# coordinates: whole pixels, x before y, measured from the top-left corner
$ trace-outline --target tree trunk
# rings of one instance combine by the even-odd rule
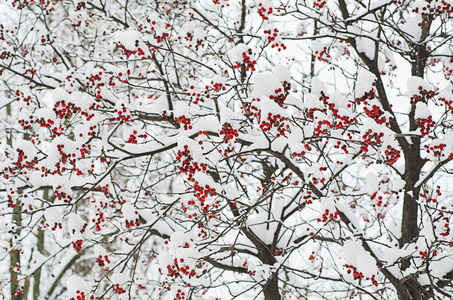
[[[263,286],[263,290],[265,298],[265,300],[280,300],[281,298],[278,286],[278,277],[276,273],[271,275],[271,277],[267,283]],[[276,260],[273,253],[273,247],[269,246],[263,246],[259,251],[259,258],[263,263],[271,266],[275,264]]]
[[[276,273],[274,277],[274,274],[271,278],[263,288],[264,296],[266,300],[280,300],[281,298],[279,291],[278,284],[278,279],[276,275]]]

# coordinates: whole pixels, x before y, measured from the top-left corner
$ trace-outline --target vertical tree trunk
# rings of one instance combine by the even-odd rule
[[[33,285],[33,299],[39,299],[40,293],[41,273],[41,267],[37,269],[33,275],[34,280]],[[39,230],[37,236],[37,245],[36,249],[40,254],[44,254],[44,230]],[[45,188],[43,195],[43,199],[49,200],[49,190]]]
[[[265,299],[268,300],[280,300],[281,298],[279,291],[278,284],[278,280],[277,276],[272,276],[271,278],[264,287],[263,290]]]
[[[22,299],[22,295],[16,295],[19,285],[18,278],[19,274],[17,271],[17,266],[20,265],[20,251],[10,251],[10,277],[11,287],[10,289],[11,299],[18,300]],[[21,218],[20,212],[19,203],[16,203],[16,207],[13,208],[13,224],[16,228],[13,232],[13,236],[10,241],[10,246],[14,248],[15,240],[18,240],[20,236]]]
[[[273,274],[268,281],[263,287],[263,292],[266,300],[280,300],[281,297],[278,285],[278,278],[277,274]],[[270,245],[266,246],[264,245],[259,248],[259,257],[262,262],[267,265],[271,266],[275,264],[276,260],[274,255],[275,247]]]
[[[405,171],[404,178],[406,183],[403,204],[403,211],[401,229],[402,234],[400,242],[400,247],[415,240],[419,236],[418,223],[418,205],[417,201],[419,197],[420,188],[415,186],[420,177],[421,170],[425,162],[420,155],[421,137],[411,137],[411,144],[405,152]],[[421,43],[414,45],[414,54],[411,58],[412,60],[411,72],[413,76],[424,78],[427,59],[429,55],[426,46],[426,42],[423,42],[429,32],[429,28],[432,21],[432,16],[430,16],[428,22],[422,22],[422,32]],[[433,297],[432,291],[420,285],[417,280],[416,276],[401,280],[401,285],[403,293],[398,296],[402,300],[418,300],[429,299]],[[415,117],[415,103],[413,103],[409,115],[409,130],[414,131],[418,129]],[[411,263],[409,259],[403,260],[401,266],[403,270],[407,269]]]
[[[11,284],[10,289],[10,294],[11,298],[16,300],[22,299],[22,295],[16,295],[18,288],[19,288],[17,266],[20,265],[20,250],[18,251],[10,251],[10,280]],[[12,215],[12,226],[16,227],[12,231],[13,235],[10,241],[10,246],[12,249],[15,245],[15,240],[20,238],[21,218],[21,214],[20,203],[16,202],[17,203],[11,203],[14,205]],[[12,146],[12,133],[10,135],[7,139],[8,146]],[[7,115],[11,116],[11,103],[7,107]]]

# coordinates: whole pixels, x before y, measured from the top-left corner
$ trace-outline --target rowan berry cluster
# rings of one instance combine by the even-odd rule
[[[237,62],[234,66],[233,64],[233,69],[236,69],[241,68],[242,64],[243,65],[245,66],[245,70],[247,71],[252,70],[250,71],[255,71],[256,60],[253,60],[252,56],[253,54],[252,50],[249,48],[247,51],[242,53],[242,61]]]
[[[126,122],[126,123],[130,121],[131,117],[130,111],[126,108],[126,107],[122,102],[121,106],[122,107],[118,109],[116,108],[115,107],[114,112],[116,115],[117,116],[110,118],[111,123],[112,122],[116,121],[119,122]]]
[[[178,289],[174,298],[174,300],[182,300],[186,299],[186,295],[185,292],[180,289]]]
[[[446,107],[449,111],[452,115],[453,113],[453,100],[449,99],[450,100],[445,99],[447,98],[441,97],[438,99],[443,102],[446,106]]]
[[[73,241],[72,243],[74,250],[78,253],[82,250],[83,244],[83,240],[79,239],[80,240]]]
[[[65,203],[69,203],[72,201],[72,197],[73,196],[69,195],[63,191],[60,191],[62,188],[61,184],[54,189],[54,194],[57,200],[58,199],[59,201],[63,200]]]
[[[430,5],[428,1],[421,9],[419,7],[415,7],[412,11],[414,13],[420,13],[424,20],[427,26],[428,23],[427,19],[431,16],[432,16],[434,20],[435,18],[443,14],[451,15],[453,12],[453,5],[445,0],[441,0],[443,1],[436,1],[435,5]],[[419,23],[418,26],[422,26],[422,23]]]
[[[336,144],[335,143],[333,147],[336,149],[340,149],[343,150],[345,154],[348,154],[349,153],[348,146],[347,144],[341,141],[337,141]]]
[[[432,121],[432,116],[427,117],[429,118],[417,118],[416,121],[417,124],[420,129],[422,136],[424,136],[428,135],[431,129],[434,128],[435,124],[433,120]]]
[[[31,129],[33,124],[35,123],[40,125],[40,127],[44,127],[49,128],[53,125],[54,125],[54,121],[50,119],[45,120],[43,117],[39,118],[40,119],[35,119],[36,117],[32,115],[30,115],[29,118],[29,120],[22,120],[24,119],[18,120],[18,123],[25,129]]]
[[[195,49],[198,51],[200,47],[204,47],[205,45],[204,43],[207,38],[205,35],[204,39],[197,39],[195,45]],[[187,41],[192,42],[193,40],[193,33],[191,32],[187,32],[185,37],[183,38]],[[193,44],[189,44],[188,47],[191,48],[193,47]],[[165,37],[160,37],[161,40],[164,40]]]
[[[260,123],[259,127],[265,132],[270,131],[274,127],[277,131],[276,137],[285,136],[286,132],[289,128],[289,124],[285,124],[286,118],[287,117],[282,116],[279,114],[273,114],[269,112],[267,117],[265,121],[261,120],[261,115],[260,118]]]
[[[204,268],[201,274],[197,274],[197,271],[188,265],[184,263],[184,259],[182,258],[179,259],[175,257],[173,265],[167,265],[167,276],[170,277],[177,277],[182,275],[182,274],[189,277],[189,278],[194,277],[198,278],[203,274],[207,272],[206,268],[205,270]],[[197,268],[202,269],[205,264],[204,262],[200,262],[197,264]],[[186,243],[186,245],[182,248],[189,248],[188,243]]]
[[[226,86],[222,83],[216,83],[218,82],[211,81],[211,85],[213,85],[214,91],[215,92],[224,91],[226,90]],[[208,86],[207,89],[209,88]]]
[[[339,214],[338,211],[333,212],[333,213],[328,209],[327,208],[321,217],[320,219],[319,217],[317,221],[320,222],[326,223],[328,221],[332,219],[337,220],[339,218]]]
[[[126,143],[137,144],[138,142],[137,137],[145,139],[147,138],[147,134],[143,134],[137,135],[138,133],[135,129],[131,135],[130,133],[129,139],[125,141]]]
[[[113,289],[115,293],[120,295],[121,294],[126,293],[126,290],[118,284],[117,284],[113,286]]]
[[[287,48],[286,45],[283,44],[278,38],[278,34],[279,32],[277,28],[272,28],[274,29],[269,29],[264,31],[264,35],[265,33],[267,36],[267,41],[270,46],[271,44],[271,48],[275,48],[279,51],[288,49]]]
[[[411,101],[411,105],[415,105],[417,103],[415,102],[421,101],[425,102],[432,99],[435,96],[436,92],[435,90],[427,90],[425,89],[421,86],[418,87],[419,92],[418,94],[414,94],[410,99]]]
[[[150,55],[146,56],[145,57],[145,53],[141,47],[139,47],[139,42],[137,39],[135,42],[135,49],[131,50],[126,48],[123,44],[119,43],[116,43],[117,47],[122,50],[124,55],[128,58],[133,55],[136,55],[142,59],[150,59],[151,57]]]
[[[385,149],[384,153],[386,157],[386,163],[390,165],[393,165],[401,156],[401,152],[397,149],[393,148],[392,146],[388,145],[386,151]]]
[[[384,135],[385,134],[381,132],[379,133],[373,132],[372,129],[370,129],[364,133],[362,137],[361,146],[361,150],[365,152],[368,152],[368,147],[374,145],[378,145],[382,144],[382,140],[381,139]]]
[[[16,149],[17,155],[17,161],[14,163],[17,169],[21,169],[24,168],[29,169],[33,169],[34,167],[38,162],[38,157],[36,157],[36,156],[31,159],[26,155],[25,154],[23,150],[19,148]]]
[[[190,118],[189,118],[184,115],[178,116],[180,117],[175,118],[173,112],[171,112],[168,116],[166,111],[163,111],[161,115],[159,117],[164,119],[172,123],[177,123],[182,124],[184,129],[187,130],[191,130],[193,127],[191,123],[192,122]]]
[[[429,153],[432,151],[434,156],[440,158],[445,156],[445,154],[443,152],[446,146],[446,144],[441,143],[433,146],[424,145],[424,147],[427,153]]]
[[[94,300],[95,298],[94,296],[90,296],[88,299],[88,295],[83,291],[77,290],[76,292],[77,296],[75,298],[73,297],[70,298],[70,300],[88,300],[86,299]]]
[[[138,227],[140,223],[139,224],[139,220],[138,218],[134,220],[125,220],[126,228],[131,228],[135,226]]]
[[[348,275],[352,273],[353,275],[354,280],[359,280],[365,277],[363,273],[358,271],[356,267],[352,265],[345,264],[345,266],[348,270],[347,271]],[[366,276],[366,280],[372,280],[370,281],[374,284],[372,285],[378,286],[378,283],[375,278],[375,276],[374,274],[371,278],[367,277]]]
[[[446,222],[444,224],[444,229],[445,231],[440,233],[440,235],[445,237],[449,236],[451,230],[449,224],[450,224],[449,221],[450,219],[448,217],[444,217],[443,216],[442,221]]]
[[[222,129],[219,133],[219,135],[223,135],[223,139],[224,143],[227,143],[231,140],[235,139],[234,142],[238,141],[237,140],[238,134],[238,130],[233,128],[231,124],[227,122],[225,122],[222,127]]]
[[[207,165],[203,163],[199,163],[193,160],[187,145],[185,145],[183,151],[179,150],[178,149],[176,160],[181,162],[181,165],[179,167],[179,173],[182,173],[188,176],[188,180],[192,182],[195,182],[194,176],[196,172],[201,172],[206,173],[207,169]]]
[[[327,47],[323,47],[323,49],[321,51],[317,50],[314,52],[313,57],[313,58],[318,60],[324,62],[328,63],[331,57],[327,52]]]
[[[74,103],[70,102],[67,103],[63,100],[62,100],[55,103],[53,110],[58,118],[61,119],[68,119],[74,114],[75,114],[81,110],[81,108],[76,106]]]
[[[275,102],[281,107],[285,106],[284,105],[284,102],[288,96],[291,89],[291,83],[285,81],[281,84],[283,85],[283,89],[281,88],[277,89],[274,91],[274,95],[270,95],[269,98]]]
[[[104,267],[106,263],[109,264],[112,262],[109,259],[108,255],[103,255],[105,256],[99,255],[96,260],[98,264],[100,267]]]
[[[328,129],[343,129],[348,126],[352,124],[358,122],[356,117],[351,118],[348,116],[343,116],[339,114],[339,111],[335,104],[329,101],[330,97],[326,95],[322,90],[319,99],[323,104],[325,108],[322,109],[318,108],[312,108],[308,109],[307,113],[307,117],[314,120],[314,112],[319,111],[326,114],[328,110],[332,112],[332,115],[334,119],[333,121],[326,120],[322,120],[318,121],[317,125],[314,130],[315,136],[319,137],[328,133]],[[348,104],[348,108],[350,108],[352,104]]]
[[[449,63],[444,63],[444,66],[443,71],[444,75],[447,80],[451,78],[453,75],[453,57],[451,57]],[[2,55],[3,54],[0,54],[0,58]]]
[[[80,1],[82,2],[78,2],[76,7],[75,10],[76,11],[83,10],[81,9],[86,9],[86,2],[84,1]]]
[[[313,4],[313,8],[318,9],[316,8],[321,9],[326,5],[326,0],[315,0]]]
[[[388,126],[389,126],[390,123],[388,121],[385,115],[380,106],[374,104],[370,110],[366,105],[364,108],[364,110],[368,117],[372,118],[377,124],[384,124]],[[367,101],[365,101],[364,104],[367,105]]]
[[[269,20],[269,14],[270,16],[273,12],[273,8],[271,7],[267,7],[269,8],[264,7],[262,3],[259,3],[258,13],[264,21],[265,20]]]

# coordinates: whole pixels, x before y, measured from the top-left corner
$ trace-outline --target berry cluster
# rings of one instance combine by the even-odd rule
[[[88,295],[83,291],[77,290],[76,293],[77,294],[76,298],[72,297],[71,296],[70,300],[88,300],[86,299],[94,300],[95,298],[94,296],[90,296],[90,298],[88,298]]]
[[[14,163],[18,170],[19,169],[25,168],[28,169],[33,169],[36,164],[38,163],[38,157],[36,157],[36,156],[31,159],[26,155],[25,154],[23,150],[19,148],[17,148],[16,151],[18,155],[17,157],[17,161]]]
[[[211,81],[211,85],[213,85],[214,91],[215,92],[224,91],[226,90],[226,86],[222,83],[216,83],[213,81]],[[209,89],[209,87],[206,88]]]
[[[116,108],[115,107],[114,112],[116,115],[115,117],[110,118],[110,121],[113,122],[115,121],[120,122],[126,122],[130,121],[131,117],[130,111],[126,108],[126,107],[122,102],[120,110]]]
[[[428,1],[423,7],[415,7],[412,11],[413,13],[417,13],[421,14],[422,18],[424,21],[426,26],[428,26],[428,19],[432,17],[434,19],[443,14],[445,14],[449,16],[453,13],[453,5],[449,2],[445,0],[441,0],[443,1],[436,1],[435,5],[430,5]],[[418,22],[418,26],[420,27],[424,24]]]
[[[449,110],[450,113],[453,114],[453,100],[449,99],[448,101],[447,99],[443,97],[439,97],[439,100],[443,102],[448,110]]]
[[[251,49],[249,48],[247,51],[242,53],[242,61],[237,62],[234,66],[233,64],[233,69],[236,69],[241,68],[242,64],[243,65],[245,66],[245,70],[247,71],[252,70],[250,71],[255,71],[256,60],[253,60],[252,57],[253,53]]]
[[[449,80],[453,75],[453,56],[449,61],[445,61],[444,64],[443,72],[446,79]],[[3,54],[0,54],[0,59],[2,55]]]
[[[76,106],[74,103],[70,102],[67,103],[63,100],[62,100],[55,103],[53,110],[58,119],[68,119],[74,114],[75,114],[81,110],[81,108]]]
[[[126,143],[137,144],[138,142],[137,137],[145,139],[147,138],[147,134],[136,135],[139,133],[135,130],[134,130],[132,134],[131,133],[127,141],[125,141]]]
[[[190,130],[194,127],[191,124],[191,119],[183,115],[176,118],[175,119],[174,115],[172,111],[168,116],[166,111],[163,111],[161,115],[159,117],[164,119],[172,123],[178,124],[182,124],[184,129],[186,130]]]
[[[321,9],[326,5],[326,0],[315,0],[313,4],[313,8],[318,9],[316,8]]]
[[[304,156],[305,156],[306,152],[304,151],[300,151],[302,152],[293,152],[292,151],[291,156],[295,158],[300,158]],[[307,151],[311,151],[312,149],[312,147],[307,143],[304,144],[304,149]]]
[[[197,39],[195,45],[195,49],[198,51],[200,47],[204,47],[205,45],[204,43],[207,38],[205,36],[205,38],[201,40],[202,39]],[[186,36],[184,38],[188,41],[192,42],[193,40],[193,34],[191,32],[187,32]],[[193,45],[191,44],[189,44],[188,48],[192,48]]]
[[[108,255],[103,255],[105,256],[99,255],[96,260],[97,262],[100,267],[104,267],[106,263],[108,264],[112,263],[111,262],[108,257]]]
[[[427,117],[429,118],[417,118],[416,121],[417,124],[420,129],[422,136],[424,136],[428,135],[431,129],[434,128],[435,125],[433,119],[432,121],[432,116]]]
[[[279,114],[273,114],[269,112],[266,120],[261,120],[261,115],[259,119],[260,124],[259,127],[265,132],[270,131],[274,127],[277,131],[276,137],[285,136],[286,132],[289,128],[289,125],[284,123],[286,121],[286,117],[282,116]]]
[[[421,86],[418,87],[419,93],[420,94],[415,94],[410,98],[411,100],[411,104],[414,105],[415,105],[416,102],[421,101],[426,102],[429,100],[430,100],[435,96],[436,92],[435,90],[427,90],[425,89]]]
[[[66,192],[60,191],[62,188],[61,184],[54,189],[54,192],[55,198],[59,200],[59,201],[63,201],[62,200],[66,203],[70,203],[72,200],[72,196],[65,193]]]
[[[117,284],[113,286],[113,289],[115,293],[120,295],[121,294],[126,293],[126,290],[123,288],[118,284]]]
[[[368,99],[370,100],[375,99],[376,95],[376,92],[374,88],[373,87],[370,91],[366,92],[363,96],[355,98],[355,102],[358,104],[360,104],[364,102]],[[376,82],[373,82],[372,85],[375,86],[376,86]],[[367,105],[367,103],[364,104]]]
[[[238,130],[233,128],[231,124],[227,122],[225,122],[222,127],[222,129],[219,133],[219,135],[223,135],[223,139],[224,143],[227,143],[231,140],[235,139],[234,142],[237,142],[238,132]]]
[[[329,111],[331,112],[334,119],[332,122],[327,120],[318,121],[318,123],[315,129],[315,136],[319,137],[319,136],[327,134],[327,128],[332,129],[334,128],[339,129],[343,129],[348,126],[352,124],[357,122],[357,117],[349,118],[348,116],[344,116],[340,115],[338,109],[334,103],[329,102],[330,97],[326,95],[322,90],[319,99],[323,104],[325,108],[321,109],[317,108],[312,108],[308,109],[307,113],[307,117],[314,120],[314,112],[319,111],[325,114]],[[348,104],[348,108],[350,108],[352,104]]]
[[[323,50],[320,51],[316,50],[313,55],[313,58],[318,60],[324,62],[328,63],[331,57],[327,52],[327,47],[323,47]]]
[[[270,95],[269,98],[275,102],[281,107],[283,107],[284,103],[284,102],[289,94],[289,93],[291,89],[291,83],[285,81],[281,84],[283,85],[283,89],[281,88],[277,89],[274,91],[275,95]]]
[[[176,160],[181,162],[181,166],[179,166],[179,173],[182,173],[188,176],[188,180],[191,182],[195,182],[194,176],[196,172],[201,172],[206,173],[207,171],[207,165],[203,163],[194,162],[187,145],[185,145],[183,151],[179,150],[178,149]]]
[[[336,211],[333,213],[328,210],[330,209],[326,209],[322,216],[316,221],[325,223],[331,219],[337,220],[339,218],[339,214],[338,211]]]
[[[445,237],[449,236],[451,230],[449,226],[449,219],[448,217],[444,217],[443,216],[442,221],[445,221],[444,228],[446,229],[444,229],[445,231],[440,233],[441,236]]]
[[[273,12],[273,8],[271,7],[267,7],[269,8],[264,7],[262,3],[259,3],[258,13],[264,21],[265,20],[269,20],[269,14],[270,16]]]
[[[284,50],[288,49],[287,48],[278,37],[278,32],[279,32],[277,28],[272,28],[274,29],[269,29],[264,31],[264,35],[265,33],[267,36],[267,41],[271,46],[271,48],[275,48],[279,51]]]
[[[185,292],[180,289],[178,289],[174,298],[174,300],[182,300],[186,299],[186,295]]]
[[[184,259],[182,258],[179,259],[179,261],[176,257],[174,260],[174,264],[172,265],[167,265],[167,276],[172,277],[176,277],[181,276],[181,274],[188,276],[189,278],[194,277],[198,278],[202,275],[197,274],[197,271],[186,264],[184,264]],[[205,264],[204,262],[200,262],[197,267],[202,268]],[[202,274],[206,273],[208,271],[205,269],[203,269]],[[184,246],[184,248],[188,248],[188,246]]]
[[[78,2],[76,8],[75,6],[75,11],[80,11],[78,10],[86,9],[86,2],[84,1],[80,1],[82,2]]]
[[[80,240],[74,241],[72,243],[73,247],[76,252],[78,253],[82,250],[83,240],[79,239]]]
[[[340,149],[343,150],[344,153],[347,154],[349,153],[348,146],[347,144],[341,141],[337,141],[336,144],[335,143],[333,147],[336,149]]]
[[[380,145],[382,144],[382,140],[381,139],[384,135],[385,134],[381,132],[379,133],[374,132],[370,129],[367,131],[366,131],[362,137],[361,146],[361,150],[365,151],[363,152],[368,152],[368,147],[374,145]]]
[[[31,129],[32,125],[35,123],[40,125],[40,127],[44,127],[49,128],[52,126],[50,125],[54,125],[54,121],[50,119],[45,120],[42,116],[40,119],[33,120],[37,117],[36,116],[30,115],[29,118],[29,120],[22,120],[24,119],[18,120],[18,123],[25,129]]]
[[[125,220],[126,228],[131,228],[135,226],[138,227],[140,223],[138,216],[138,211],[136,211],[134,212],[136,216],[137,216],[135,220],[127,220],[127,219]]]
[[[314,136],[317,137],[327,135],[328,131],[328,129],[333,127],[332,123],[328,120],[322,120],[318,121],[315,128],[314,129]]]
[[[86,89],[90,88],[96,91],[96,97],[98,100],[102,99],[101,92],[101,90],[100,90],[105,84],[102,77],[103,73],[104,72],[100,71],[96,74],[91,74],[91,76],[85,78],[89,81],[86,84]],[[69,82],[69,77],[68,80]]]
[[[196,91],[192,91],[194,92],[188,92],[187,94],[190,98],[190,100],[194,100],[194,104],[198,104],[200,101],[203,102],[205,102],[204,101],[200,92]],[[210,98],[209,91],[209,86],[207,86],[206,85],[205,90],[203,93],[206,98]],[[194,90],[195,88],[195,86],[191,85],[189,89]]]
[[[117,47],[122,50],[124,55],[128,58],[133,55],[136,55],[142,59],[150,59],[151,57],[150,55],[146,56],[145,57],[145,53],[141,47],[139,47],[139,42],[137,39],[135,42],[135,49],[131,50],[127,49],[124,45],[120,43],[116,43]]]
[[[422,191],[421,191],[419,195],[421,199],[421,203],[437,203],[438,201],[436,197],[433,193],[430,193],[430,189],[429,191],[425,186]],[[441,194],[438,186],[438,190],[439,196]]]
[[[432,151],[434,156],[440,158],[445,156],[445,154],[443,152],[446,146],[446,144],[440,143],[440,144],[428,146],[429,145],[424,145],[424,147],[427,153],[431,153],[429,152]]]
[[[365,278],[364,277],[363,273],[358,271],[357,268],[352,265],[347,265],[346,263],[345,267],[348,269],[346,273],[351,274],[352,272],[354,280],[359,280],[363,278]],[[371,281],[374,286],[378,286],[378,283],[376,279],[374,274],[371,278],[367,277],[364,279],[368,280],[372,280]]]
[[[216,195],[217,195],[216,189],[211,187],[208,185],[202,186],[198,185],[198,182],[194,182],[194,194],[196,198],[200,201],[201,207],[203,214],[208,215],[210,220],[216,213],[212,210],[217,210],[219,207],[219,201],[217,201],[211,205],[206,203],[206,200],[208,196],[212,197]],[[190,204],[194,204],[196,203],[192,200]]]
[[[384,153],[386,157],[386,163],[390,165],[393,165],[401,156],[401,154],[399,150],[392,147],[393,146],[388,145],[386,151],[385,149]]]
[[[372,105],[372,107],[370,110],[368,106],[364,106],[364,110],[367,116],[371,118],[378,124],[384,124],[388,126],[389,126],[390,123],[389,123],[380,106],[376,105]],[[367,101],[365,101],[364,104],[367,105]]]

